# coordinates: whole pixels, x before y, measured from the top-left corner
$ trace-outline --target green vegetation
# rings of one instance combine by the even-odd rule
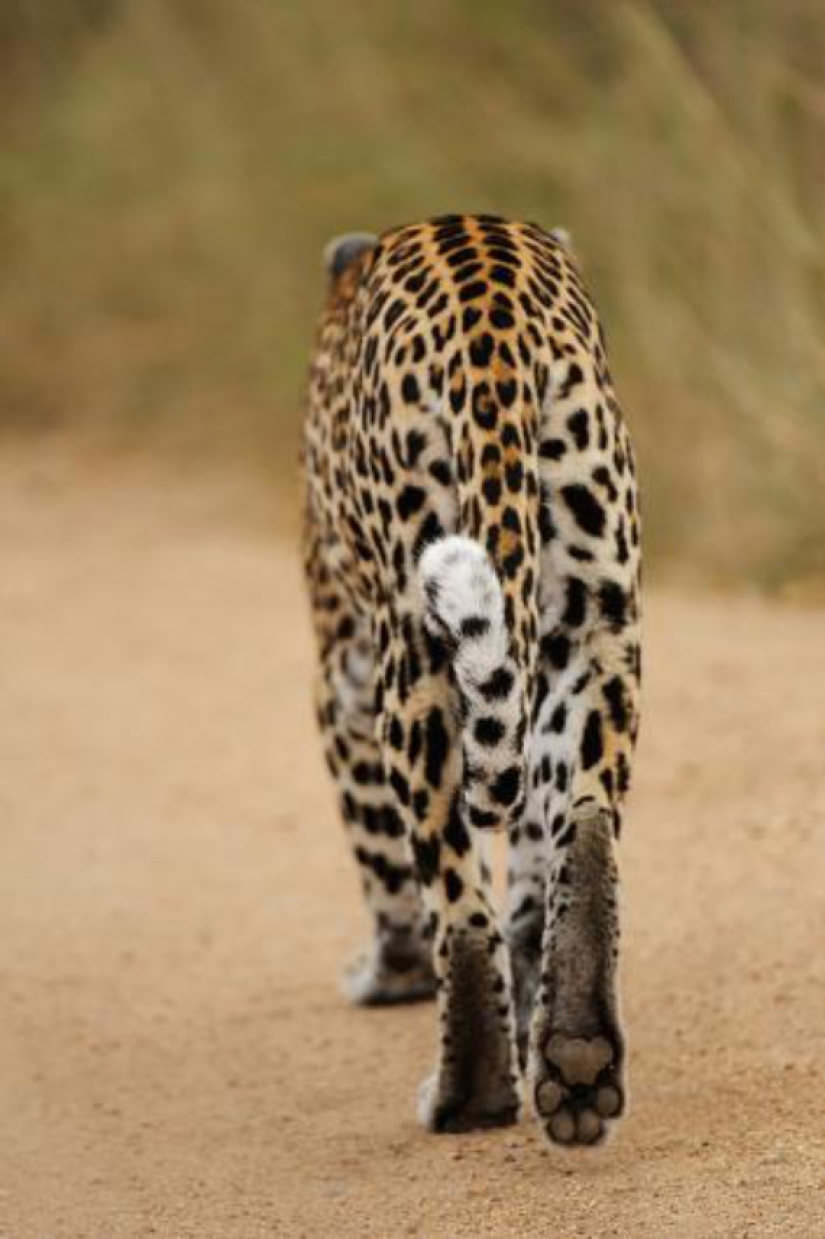
[[[641,455],[648,546],[659,569],[773,586],[825,577],[825,13],[821,0],[590,0],[415,0],[5,0],[0,15],[0,341],[0,419],[7,428],[77,426],[114,440],[194,448],[251,449],[285,485],[292,483],[305,361],[320,293],[320,251],[328,236],[456,209],[491,210],[569,227],[607,324],[614,368]]]

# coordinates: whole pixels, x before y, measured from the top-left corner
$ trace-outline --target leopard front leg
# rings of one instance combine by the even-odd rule
[[[439,1021],[437,1067],[420,1092],[418,1115],[424,1125],[435,1132],[454,1132],[513,1123],[520,1109],[519,1076],[515,1043],[509,958],[489,893],[479,842],[465,824],[461,793],[461,747],[444,645],[413,618],[394,615],[379,628],[384,690],[382,735],[385,766],[401,812],[409,824],[417,872],[433,934]]]
[[[376,729],[375,692],[375,663],[370,632],[330,574],[315,573],[314,615],[320,653],[316,689],[316,706],[326,760],[336,786],[340,808],[360,873],[363,892],[373,923],[373,939],[344,970],[341,980],[342,993],[353,1003],[370,1007],[431,998],[435,991],[432,948],[404,821],[398,810],[396,797],[386,780]]]

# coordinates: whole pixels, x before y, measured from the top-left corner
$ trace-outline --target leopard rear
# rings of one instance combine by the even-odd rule
[[[638,723],[639,647],[639,524],[631,443],[610,379],[602,333],[565,237],[487,216],[452,216],[370,237],[357,233],[328,249],[329,290],[312,367],[305,437],[306,500],[305,559],[319,653],[318,712],[325,748],[375,924],[374,942],[345,978],[348,996],[367,1005],[437,995],[441,1033],[436,1072],[422,1094],[421,1117],[434,1130],[512,1122],[519,1112],[521,1067],[526,1067],[536,1111],[552,1140],[564,1144],[595,1144],[624,1107],[623,1042],[617,997],[618,918],[615,849]],[[501,925],[493,905],[483,852],[485,832],[504,828],[509,837],[508,909]]]

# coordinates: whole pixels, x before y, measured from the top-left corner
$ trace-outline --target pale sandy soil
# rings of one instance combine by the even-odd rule
[[[6,450],[0,474],[0,1232],[3,1239],[163,1239],[520,1236],[709,1239],[825,1234],[825,615],[752,602],[656,595],[649,598],[646,709],[637,784],[623,852],[627,921],[625,1004],[631,1044],[632,1109],[615,1141],[603,1152],[567,1155],[547,1149],[529,1121],[507,1131],[440,1139],[418,1130],[412,1101],[433,1054],[433,1010],[353,1011],[337,996],[336,972],[365,929],[355,880],[320,761],[308,703],[311,655],[296,556],[277,536],[266,496],[142,466],[67,462]]]

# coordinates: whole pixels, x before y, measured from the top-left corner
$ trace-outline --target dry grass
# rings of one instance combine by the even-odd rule
[[[0,20],[0,240],[5,260],[0,299],[0,421],[9,427],[80,427],[115,441],[250,452],[290,484],[307,347],[319,293],[319,253],[329,234],[350,228],[376,228],[444,209],[486,209],[570,226],[609,327],[614,363],[643,461],[648,547],[659,570],[768,585],[825,578],[825,99],[825,10],[818,0],[709,3],[507,0],[417,0],[416,5],[315,0],[6,0]]]

